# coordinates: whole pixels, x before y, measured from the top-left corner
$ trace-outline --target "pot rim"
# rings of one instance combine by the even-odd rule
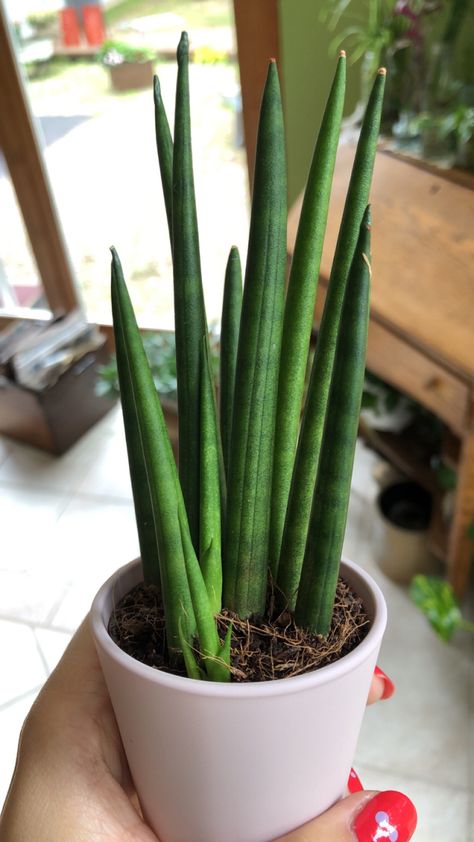
[[[380,644],[387,622],[387,610],[385,600],[381,590],[371,575],[353,562],[343,557],[341,561],[342,576],[348,570],[350,580],[358,579],[373,599],[373,616],[370,629],[363,641],[352,651],[337,661],[303,675],[254,683],[229,683],[206,681],[171,674],[142,663],[126,653],[112,640],[107,629],[109,618],[104,616],[110,591],[115,589],[119,580],[128,573],[132,575],[135,569],[141,562],[137,559],[118,569],[102,586],[95,597],[91,606],[90,619],[93,635],[97,645],[119,666],[152,683],[156,683],[168,688],[207,697],[236,698],[253,698],[288,694],[307,690],[315,685],[322,685],[339,679],[359,666]]]

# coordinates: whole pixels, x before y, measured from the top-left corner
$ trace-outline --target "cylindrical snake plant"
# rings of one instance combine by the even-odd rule
[[[120,387],[144,579],[161,587],[171,657],[182,657],[189,677],[220,681],[230,680],[230,626],[225,640],[219,639],[215,617],[224,607],[244,619],[267,612],[270,583],[301,627],[325,636],[330,628],[346,520],[366,354],[370,277],[370,219],[368,200],[380,122],[385,72],[380,70],[363,120],[304,407],[303,398],[316,291],[343,108],[346,67],[345,54],[341,52],[311,164],[289,280],[285,291],[286,243],[286,174],[283,112],[276,64],[271,60],[262,99],[257,144],[249,241],[243,288],[238,249],[232,246],[226,270],[221,328],[220,400],[217,404],[209,358],[208,335],[201,275],[191,142],[188,37],[183,33],[178,49],[178,69],[174,134],[172,138],[157,78],[154,85],[156,139],[173,257],[179,421],[179,466],[177,470],[117,253],[112,251],[112,301]]]

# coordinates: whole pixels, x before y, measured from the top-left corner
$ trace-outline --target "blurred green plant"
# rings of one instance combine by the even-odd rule
[[[370,409],[377,415],[394,412],[401,404],[412,407],[415,409],[418,405],[406,395],[398,390],[369,371],[365,371],[364,388],[362,398],[362,409]]]
[[[336,52],[343,45],[348,49],[349,61],[353,63],[366,56],[368,70],[373,78],[381,64],[386,61],[386,55],[389,50],[393,53],[410,45],[411,41],[406,36],[412,24],[409,17],[396,11],[400,4],[395,0],[367,0],[363,10],[352,14],[349,20],[349,24],[334,36],[330,43],[330,50]],[[328,25],[329,31],[335,31],[346,12],[350,11],[352,0],[325,0],[321,12],[321,20]]]
[[[39,11],[34,13],[29,14],[26,18],[27,23],[35,30],[35,33],[39,35],[48,34],[58,26],[58,13],[55,11]]]
[[[458,40],[472,5],[472,0],[368,0],[356,4],[351,0],[324,0],[320,17],[334,34],[329,49],[334,52],[341,47],[347,48],[350,62],[361,60],[361,103],[365,103],[377,66],[386,65],[389,71],[382,123],[383,130],[387,135],[393,132],[397,145],[445,168],[456,164],[469,168],[474,167],[474,112],[473,91],[465,79],[458,78],[454,58]]]
[[[461,612],[458,601],[450,584],[440,577],[428,576],[419,574],[413,578],[409,591],[410,596],[415,605],[423,612],[438,636],[445,642],[449,642],[458,628],[474,634],[474,623],[464,619]]]
[[[436,480],[440,488],[444,491],[453,491],[457,485],[457,472],[445,462],[442,458],[434,459],[432,466],[435,473]]]
[[[152,374],[156,390],[163,398],[173,402],[177,400],[176,340],[174,332],[151,332],[144,335],[143,340],[143,345]],[[109,360],[106,364],[96,367],[97,378],[95,386],[96,395],[115,399],[120,396],[117,362],[116,355],[112,353]],[[216,383],[218,378],[219,358],[219,334],[214,330],[210,335],[209,339],[214,380]]]
[[[157,54],[155,49],[144,45],[139,46],[125,41],[108,39],[103,44],[97,54],[98,59],[104,66],[113,66],[125,63],[140,63],[156,59]]]

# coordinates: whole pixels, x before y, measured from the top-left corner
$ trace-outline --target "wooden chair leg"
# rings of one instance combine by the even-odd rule
[[[458,596],[462,599],[468,586],[471,566],[474,555],[474,542],[469,533],[471,526],[474,522],[474,431],[472,427],[465,435],[461,445],[455,507],[449,539],[448,552],[448,578]]]

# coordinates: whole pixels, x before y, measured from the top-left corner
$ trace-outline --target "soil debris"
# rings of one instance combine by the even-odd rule
[[[328,635],[323,637],[309,633],[299,628],[289,612],[284,612],[270,620],[256,616],[244,621],[225,609],[217,618],[219,634],[223,641],[230,621],[233,627],[231,649],[232,682],[258,682],[297,676],[320,668],[341,658],[355,648],[364,639],[370,627],[370,622],[361,600],[341,577],[338,583],[332,624]],[[167,650],[164,613],[158,587],[141,583],[134,588],[117,604],[110,618],[109,631],[112,638],[122,650],[143,663],[176,674],[185,675],[184,663],[170,663]]]

